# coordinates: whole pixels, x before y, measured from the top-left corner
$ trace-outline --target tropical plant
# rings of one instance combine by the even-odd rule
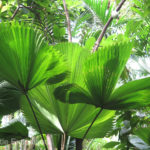
[[[35,145],[33,140],[37,139],[36,148],[47,149],[50,143],[52,149],[56,148],[63,150],[74,149],[76,144],[76,150],[82,149],[82,143],[84,138],[88,138],[87,143],[92,137],[92,142],[87,144],[89,149],[96,149],[100,139],[93,140],[93,138],[97,138],[109,137],[114,135],[118,135],[118,141],[112,141],[105,145],[104,148],[123,149],[149,149],[149,144],[148,140],[149,136],[149,117],[150,77],[132,81],[134,73],[130,71],[128,60],[136,55],[146,57],[149,53],[149,0],[133,0],[132,2],[128,0],[116,0],[117,7],[116,11],[112,11],[114,5],[114,1],[108,0],[84,0],[83,5],[81,0],[55,0],[51,1],[31,0],[23,0],[12,1],[3,0],[0,5],[0,35],[0,122],[3,115],[11,114],[21,108],[22,111],[27,120],[26,126],[18,120],[8,124],[1,124],[0,133],[0,140],[4,141],[8,140],[9,148],[15,145],[11,141],[13,137],[17,140],[22,139],[22,148],[28,140],[31,140],[31,145],[32,150]],[[38,132],[30,139],[28,138],[29,126],[31,126]],[[137,76],[149,75],[148,69],[145,75],[136,70]],[[117,13],[125,2],[125,4],[120,14]],[[75,41],[79,41],[78,44],[72,43],[67,43],[67,38],[69,42]],[[144,113],[144,117],[140,117],[137,113]],[[93,49],[94,54],[89,53]],[[145,70],[149,67],[143,66]],[[125,35],[118,35],[123,32]],[[12,116],[16,117],[17,112]],[[128,11],[131,7],[132,11]],[[22,21],[25,23],[17,23]],[[47,146],[45,140],[47,138]],[[41,139],[39,133],[41,134],[42,140]],[[42,144],[43,139],[44,145]]]
[[[118,80],[121,74],[130,55],[131,51],[131,45],[128,40],[126,40],[118,44],[113,41],[113,44],[108,45],[103,47],[99,51],[92,55],[89,59],[85,64],[84,75],[86,88],[83,88],[78,85],[72,84],[63,85],[57,88],[54,93],[56,98],[62,101],[62,102],[74,104],[75,103],[82,103],[91,104],[97,107],[101,108],[95,118],[91,124],[90,128],[103,109],[118,110],[135,108],[149,105],[149,95],[147,91],[149,91],[149,82],[150,78],[147,78],[127,83],[116,89],[115,88]],[[88,129],[85,134],[84,138],[88,132]]]
[[[0,71],[1,69],[0,75],[2,78],[10,83],[14,86],[16,90],[20,91],[23,95],[25,95],[32,109],[33,110],[31,103],[31,102],[27,94],[29,90],[46,81],[50,83],[49,80],[52,78],[54,82],[57,82],[57,76],[65,72],[66,70],[64,66],[63,59],[57,59],[60,55],[56,52],[53,51],[44,40],[39,31],[35,31],[30,27],[26,27],[25,24],[19,25],[19,23],[12,23],[11,25],[7,23],[1,23],[0,28],[2,29],[0,33],[0,41],[1,45],[0,52],[0,58],[2,63],[0,65]],[[42,131],[39,124],[35,114],[34,110],[33,113],[37,123],[40,130],[41,135],[44,142],[44,139],[42,135]],[[59,79],[58,83],[59,81],[60,83],[60,77]],[[46,143],[45,146],[46,148]]]

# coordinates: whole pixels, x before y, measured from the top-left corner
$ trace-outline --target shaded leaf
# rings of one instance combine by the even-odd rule
[[[8,125],[7,125],[3,127],[0,128],[0,141],[1,139],[0,145],[6,145],[11,143],[12,142],[19,140],[28,138],[28,129],[20,122],[16,120],[11,121]]]
[[[43,133],[50,133],[61,134],[64,132],[73,137],[80,138],[82,138],[87,129],[90,125],[91,122],[99,111],[99,107],[97,110],[94,106],[92,106],[85,104],[68,104],[57,101],[53,95],[54,89],[55,91],[55,86],[50,85],[48,86],[41,86],[34,89],[30,91],[29,95],[33,105],[39,121],[40,125],[42,129]],[[104,110],[100,116],[98,118],[89,132],[86,138],[103,137],[112,129],[114,111],[110,111]],[[22,108],[23,111],[29,123],[37,130],[38,130],[35,120],[32,119],[32,113],[30,109],[28,108],[28,104],[24,99],[21,104]]]
[[[19,109],[20,109],[19,100],[20,102],[21,96],[20,92],[16,90],[13,86],[6,82],[2,82],[0,85],[0,115],[7,115],[16,111]]]
[[[130,108],[136,108],[144,106],[150,105],[150,100],[149,102],[150,96],[150,78],[143,78],[145,79],[141,79],[129,82],[123,85],[114,91],[111,98],[110,99],[110,103],[107,107],[111,109],[124,109],[125,107],[129,109]]]

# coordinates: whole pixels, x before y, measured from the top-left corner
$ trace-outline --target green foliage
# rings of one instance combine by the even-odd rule
[[[44,86],[38,87],[32,90],[29,93],[30,98],[34,107],[34,111],[35,111],[39,122],[43,132],[44,133],[58,134],[67,133],[67,135],[78,138],[82,138],[85,132],[89,126],[91,122],[98,112],[100,110],[95,108],[94,106],[90,106],[86,104],[75,104],[73,105],[69,104],[65,104],[56,100],[53,94],[55,87],[55,86],[50,85],[52,86]],[[87,136],[87,138],[99,137],[103,137],[111,130],[114,112],[110,111],[104,110],[100,117],[99,116],[97,120],[94,124]],[[22,109],[29,123],[37,130],[38,130],[35,120],[33,119],[33,115],[26,100],[24,98],[21,103]]]
[[[149,101],[150,96],[149,94],[149,90],[150,86],[149,84],[150,78],[145,78],[143,79],[132,81],[127,83],[115,90],[111,98],[113,105],[113,107],[118,107],[118,105],[121,109],[122,106],[123,108],[125,104],[127,106],[125,107],[132,108],[134,106],[136,108],[143,106],[148,106],[150,104]],[[120,107],[119,104],[119,102],[120,103]]]
[[[150,15],[150,4],[149,0],[133,0],[133,1],[135,5],[135,7],[132,7],[133,12],[134,11],[142,17],[149,17]]]
[[[78,45],[79,44],[71,43],[59,43],[61,44],[56,44],[56,45],[52,47],[57,50],[63,55],[64,55],[64,57],[68,65],[68,69],[70,73],[67,79],[67,82],[72,83],[76,83],[82,86],[84,86],[83,82],[84,78],[82,75],[83,67],[83,65],[90,53],[89,49],[87,49]]]
[[[150,136],[150,128],[148,127],[144,128],[140,128],[134,131],[134,134],[138,136],[140,138],[146,143],[150,146],[150,140],[149,142]]]
[[[111,15],[112,7],[112,5],[108,8],[109,3],[108,0],[103,1],[101,0],[95,1],[97,0],[84,0],[84,1],[96,14],[102,22],[103,24],[107,24],[106,23]]]
[[[6,145],[11,143],[12,142],[23,139],[28,138],[28,130],[26,126],[25,126],[20,122],[16,120],[12,120],[14,121],[9,122],[9,124],[5,126],[0,128],[0,141],[1,139],[0,145]]]
[[[48,44],[44,42],[44,40],[40,33],[40,32],[35,30],[30,27],[26,27],[25,23],[20,25],[16,23],[13,23],[12,25],[1,23],[0,26],[1,30],[0,35],[0,60],[1,58],[0,71],[1,69],[0,75],[6,80],[16,87],[24,91],[26,91],[36,86],[57,75],[65,70],[64,64],[62,60],[63,58],[59,59],[60,55],[48,46]],[[50,66],[56,62],[55,64],[58,64],[52,67]]]
[[[115,148],[115,146],[116,146],[120,143],[116,141],[112,141],[108,143],[103,146],[105,148]]]
[[[122,109],[135,108],[148,105],[149,103],[149,78],[139,80],[131,82],[128,83],[114,90],[114,89],[128,59],[130,55],[131,49],[131,43],[130,45],[128,41],[126,41],[119,44],[116,44],[101,48],[99,51],[92,55],[88,61],[86,61],[85,66],[84,74],[86,87],[87,87],[88,91],[74,84],[64,85],[57,88],[54,93],[57,99],[58,99],[64,102],[71,103],[85,103],[94,105],[97,107],[101,107],[107,109]]]
[[[7,115],[16,111],[19,109],[20,109],[19,100],[20,102],[21,96],[21,95],[13,86],[6,82],[2,82],[0,85],[0,115]]]

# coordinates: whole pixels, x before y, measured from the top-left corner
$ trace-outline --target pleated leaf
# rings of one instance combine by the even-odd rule
[[[18,92],[13,86],[6,82],[2,82],[0,85],[0,115],[7,115],[11,113],[13,113],[19,109],[20,109],[19,100],[20,102],[21,96],[20,92]]]
[[[111,44],[102,48],[92,55],[91,57],[85,64],[84,75],[85,73],[85,82],[87,87],[93,98],[93,100],[92,104],[93,104],[98,107],[103,107],[107,102],[109,99],[111,95],[123,70],[130,55],[131,51],[131,43],[128,42],[130,41],[123,41],[125,42]]]
[[[38,30],[35,30],[31,28],[33,27],[28,27],[24,24],[15,23],[9,24],[1,23],[0,26],[0,61],[1,59],[0,67],[1,73],[0,71],[0,76],[4,79],[9,82],[16,87],[20,89],[20,88],[26,91],[44,82],[50,78],[54,76],[64,72],[65,68],[64,64],[62,62],[62,57],[56,52],[51,48],[50,48],[48,44],[44,42],[44,39]],[[55,61],[55,66],[54,64]],[[56,77],[55,80],[57,79]]]
[[[29,138],[28,135],[28,131],[27,127],[22,124],[21,122],[13,120],[14,121],[12,121],[7,125],[3,127],[0,128],[0,145],[5,145],[10,144],[13,140],[13,142],[19,140]]]
[[[96,14],[102,22],[103,24],[107,24],[106,23],[111,15],[112,7],[112,5],[109,6],[109,1],[107,0],[84,0],[84,1]]]
[[[136,108],[149,105],[150,103],[150,78],[142,79],[130,82],[116,89],[116,85],[119,79],[129,57],[131,52],[132,44],[126,39],[119,43],[117,42],[108,44],[108,46],[104,46],[98,51],[89,57],[89,58],[85,63],[84,73],[85,83],[86,87],[83,86],[81,87],[75,84],[68,84],[57,87],[54,92],[55,98],[63,102],[73,104],[78,103],[83,103],[95,105],[97,107],[101,107],[105,109],[117,110],[124,109]]]
[[[129,82],[116,89],[112,95],[107,105],[107,108],[112,109],[123,109],[127,108],[127,109],[135,107],[136,108],[143,107],[141,106],[146,106],[150,105],[150,77],[142,79],[141,79]]]
[[[77,44],[73,43],[61,43],[56,45],[52,47],[57,50],[63,55],[64,55],[65,59],[68,63],[69,73],[70,71],[69,77],[67,81],[67,82],[72,83],[76,83],[81,85],[79,86],[83,85],[83,83],[84,77],[82,75],[83,65],[90,53],[90,51],[87,51],[89,50],[82,47]]]
[[[42,131],[45,133],[59,134],[63,133],[67,133],[67,135],[78,138],[82,138],[90,124],[98,112],[99,108],[97,109],[96,110],[94,106],[85,104],[71,104],[63,103],[59,101],[56,101],[56,100],[53,94],[55,87],[51,85],[52,86],[41,86],[34,89],[30,91],[29,95],[31,99],[41,127],[42,127]],[[110,111],[104,110],[100,116],[98,118],[89,132],[86,138],[90,138],[103,137],[111,130],[113,123],[113,121],[114,111]],[[35,122],[32,118],[32,113],[30,109],[29,111],[28,104],[25,100],[22,100],[22,109],[27,119],[32,126],[37,130],[38,130],[37,126]]]

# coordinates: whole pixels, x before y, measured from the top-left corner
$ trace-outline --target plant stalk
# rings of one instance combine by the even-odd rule
[[[45,150],[48,150],[44,137],[40,126],[39,122],[35,113],[31,102],[27,94],[25,94],[25,95],[30,106],[33,114],[36,122],[41,135],[41,137],[43,141],[45,148]]]
[[[66,17],[67,24],[68,36],[68,41],[71,42],[72,42],[71,28],[69,15],[67,7],[66,2],[67,1],[63,0],[63,4]]]
[[[101,108],[97,115],[95,117],[90,125],[84,135],[82,139],[84,140],[86,137],[89,131],[96,120],[103,110],[103,108]]]
[[[76,138],[76,150],[82,150],[82,147],[83,139]]]
[[[20,6],[18,6],[14,12],[11,18],[11,20],[13,20],[17,14],[20,8]]]
[[[69,150],[69,146],[71,137],[69,136],[68,135],[66,146],[65,150]]]
[[[65,143],[66,139],[66,135],[65,132],[62,136],[61,145],[61,150],[65,150]]]
[[[46,136],[47,138],[48,150],[53,150],[53,147],[52,138],[50,134],[47,134]]]
[[[92,51],[93,52],[97,51],[98,47],[99,47],[100,43],[102,40],[107,29],[111,23],[113,19],[113,17],[111,16],[105,25],[102,31],[95,44]],[[117,8],[116,9],[117,13],[119,11],[125,2],[127,0],[122,0],[119,4]]]

